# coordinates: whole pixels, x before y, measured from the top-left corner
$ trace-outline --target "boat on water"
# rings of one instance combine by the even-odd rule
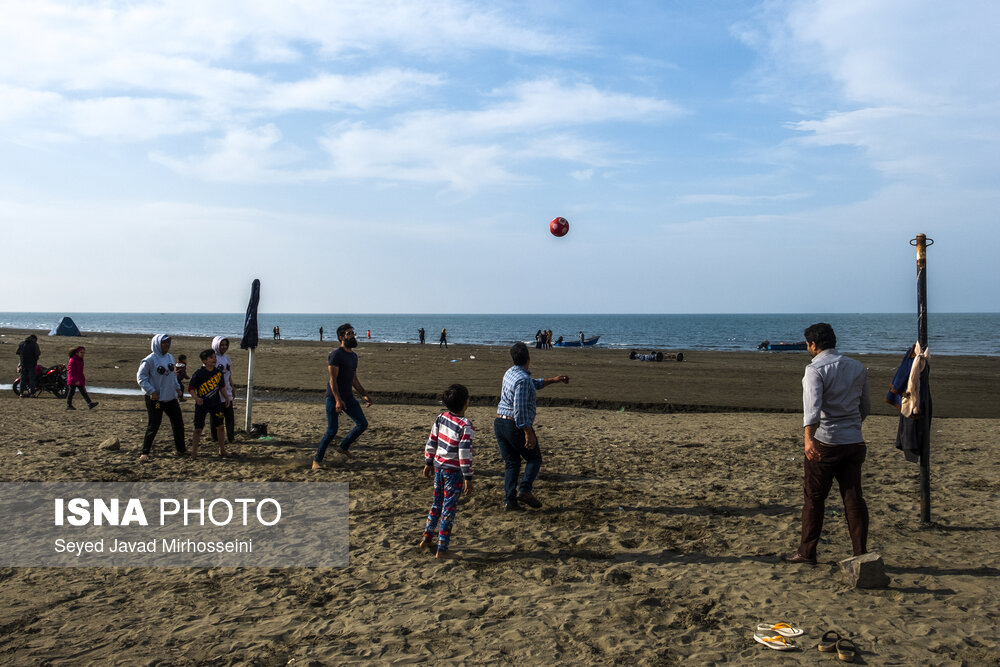
[[[600,335],[583,340],[582,342],[579,340],[566,340],[554,343],[554,347],[588,347],[593,346],[599,341]]]
[[[807,343],[803,341],[791,343],[786,342],[772,343],[767,340],[763,340],[756,349],[764,351],[805,351],[807,348]]]

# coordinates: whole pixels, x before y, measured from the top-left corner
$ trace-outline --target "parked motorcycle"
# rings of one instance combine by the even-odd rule
[[[40,391],[49,391],[59,398],[65,398],[68,392],[67,381],[67,371],[66,366],[58,364],[47,369],[40,366],[36,366],[36,393]],[[18,377],[14,379],[12,386],[12,390],[20,396],[20,375],[21,367],[19,363],[18,368]]]

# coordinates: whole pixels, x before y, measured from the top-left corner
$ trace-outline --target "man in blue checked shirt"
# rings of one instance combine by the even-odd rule
[[[514,365],[506,371],[503,380],[500,399],[494,424],[494,430],[501,455],[505,462],[505,511],[523,511],[522,502],[534,508],[540,508],[542,504],[532,493],[532,485],[539,472],[542,459],[533,425],[536,412],[536,390],[556,382],[569,383],[569,377],[564,375],[541,379],[533,379],[528,368],[530,361],[529,349],[525,343],[519,342],[511,346],[510,353]],[[518,486],[521,459],[525,460],[525,471]]]

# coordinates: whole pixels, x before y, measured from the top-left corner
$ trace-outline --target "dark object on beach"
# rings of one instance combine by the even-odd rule
[[[581,341],[577,340],[571,341],[563,341],[561,342],[557,341],[554,345],[557,347],[579,347],[583,346],[585,347],[594,346],[599,340],[600,336],[598,335]]]
[[[768,340],[763,340],[757,347],[758,350],[769,351],[806,351],[806,342],[804,341],[793,343],[782,342],[773,344]]]
[[[250,437],[258,438],[263,437],[268,435],[268,423],[253,423],[248,433]]]
[[[682,352],[676,353],[651,352],[647,354],[630,351],[629,358],[631,360],[650,361],[661,362],[665,360],[675,360],[681,363],[684,359],[684,355]]]
[[[251,286],[251,293],[246,312],[243,334],[240,343],[241,349],[251,349],[256,348],[259,343],[259,338],[257,318],[260,295],[260,283],[259,279],[254,279]],[[276,339],[278,334],[278,329],[276,326],[274,329]]]
[[[839,562],[842,575],[846,584],[853,588],[873,589],[887,587],[891,580],[886,574],[883,560],[879,554],[873,552],[845,559]]]
[[[48,336],[73,336],[78,337],[83,336],[75,323],[69,316],[63,317],[59,324],[49,332]]]
[[[67,382],[67,370],[65,365],[56,365],[46,369],[40,366],[36,366],[36,393],[42,391],[49,391],[59,398],[65,398],[68,391]],[[20,374],[21,368],[19,364],[18,369],[18,376],[12,383],[12,389],[16,394],[20,395],[20,387],[21,381]]]

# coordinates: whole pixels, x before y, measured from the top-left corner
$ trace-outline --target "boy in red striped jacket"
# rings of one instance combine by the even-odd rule
[[[443,402],[447,409],[438,416],[432,428],[424,453],[425,463],[422,474],[426,478],[434,478],[433,499],[420,545],[422,549],[431,549],[435,527],[438,531],[436,559],[461,557],[448,551],[451,531],[459,499],[463,493],[470,496],[472,489],[472,442],[474,431],[471,421],[465,417],[469,402],[469,390],[461,384],[453,384],[443,393]]]

